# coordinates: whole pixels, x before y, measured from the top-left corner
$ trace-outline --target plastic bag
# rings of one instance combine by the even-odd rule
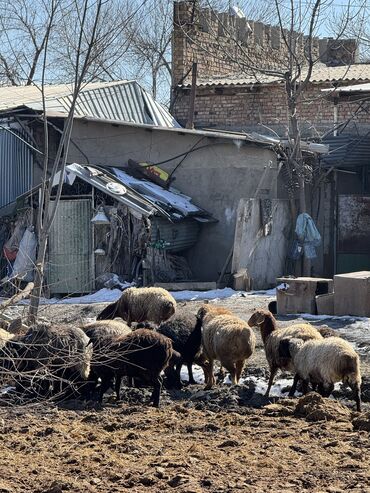
[[[306,213],[301,213],[297,218],[295,231],[299,239],[303,243],[307,242],[311,244],[316,247],[321,244],[321,236],[313,220],[310,215]]]
[[[17,256],[14,262],[13,267],[12,277],[17,277],[27,282],[33,281],[34,276],[34,270],[36,258],[36,254],[37,242],[36,236],[33,230],[33,226],[26,229],[20,242]]]

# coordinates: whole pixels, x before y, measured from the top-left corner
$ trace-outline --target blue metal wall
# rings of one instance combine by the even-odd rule
[[[33,174],[33,156],[29,147],[14,135],[0,127],[0,208],[14,201],[20,195],[26,192],[32,188]],[[25,136],[18,132],[16,133],[25,140]]]

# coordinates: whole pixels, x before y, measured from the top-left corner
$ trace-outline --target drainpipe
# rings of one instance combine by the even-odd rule
[[[333,135],[335,138],[338,134],[337,126],[338,124],[338,98],[335,98],[334,101],[334,130]]]
[[[188,121],[187,119],[186,128],[189,129],[193,129],[194,127],[194,111],[195,105],[196,91],[197,69],[197,63],[193,61],[192,70],[192,81],[190,97],[189,106]]]

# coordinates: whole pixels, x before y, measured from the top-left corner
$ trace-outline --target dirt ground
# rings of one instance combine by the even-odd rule
[[[256,391],[257,382],[266,382],[267,368],[261,341],[259,337],[257,349],[244,372],[244,383],[236,388],[221,384],[211,391],[204,391],[202,384],[185,387],[180,391],[163,391],[162,407],[158,410],[147,406],[149,389],[124,389],[121,403],[108,396],[101,409],[88,409],[82,403],[72,402],[57,406],[51,403],[18,407],[0,406],[0,493],[36,492],[40,493],[81,492],[105,493],[126,491],[141,492],[175,491],[180,493],[205,492],[221,493],[232,492],[340,492],[348,490],[355,492],[370,492],[370,395],[369,346],[362,341],[354,341],[360,348],[363,378],[363,414],[356,413],[348,391],[338,388],[334,399],[324,399],[315,394],[293,399],[272,397],[269,401]],[[44,316],[58,322],[81,321],[94,317],[104,305],[55,305],[42,308]],[[254,307],[266,307],[270,297],[229,298],[216,303],[230,308],[246,320]],[[337,329],[351,340],[351,322],[331,320],[324,323]],[[188,302],[183,310],[196,310],[201,302]],[[17,307],[7,311],[14,317],[24,309]],[[282,326],[290,322],[286,319],[278,321]]]

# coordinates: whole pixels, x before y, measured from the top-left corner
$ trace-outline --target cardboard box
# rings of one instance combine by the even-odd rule
[[[316,299],[317,314],[320,315],[334,315],[334,293],[329,293],[327,294],[317,295],[315,299]]]
[[[349,315],[365,317],[370,317],[370,271],[361,271],[359,272],[355,272],[336,275],[334,277],[334,289],[335,293],[334,300],[334,314],[338,316]]]
[[[277,286],[283,284],[284,288],[277,288],[277,312],[279,315],[303,313],[315,314],[317,313],[316,302],[316,296],[322,294],[327,294],[333,292],[333,279],[305,277],[300,277],[296,278],[277,278]]]

